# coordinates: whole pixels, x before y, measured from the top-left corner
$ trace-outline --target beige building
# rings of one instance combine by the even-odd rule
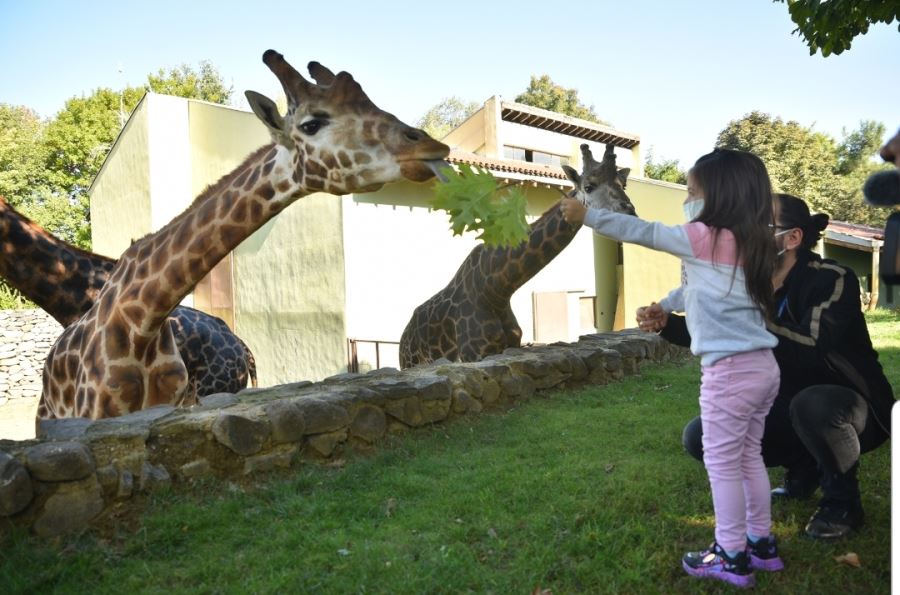
[[[305,379],[316,380],[346,370],[354,354],[361,368],[397,365],[397,342],[414,308],[446,285],[477,241],[471,236],[452,237],[446,213],[429,209],[433,183],[396,182],[375,193],[340,197],[319,193],[301,199],[248,238],[201,283],[185,302],[225,319],[256,353],[261,386]],[[193,100],[148,94],[135,109],[90,189],[94,250],[118,257],[132,240],[158,229],[190,205],[195,195],[237,166],[252,151],[269,141],[266,129],[251,112]],[[530,216],[535,217],[554,204],[571,186],[559,166],[566,163],[581,169],[579,144],[588,143],[596,156],[602,155],[605,143],[615,144],[619,166],[632,168],[627,190],[641,217],[680,224],[685,187],[641,178],[640,138],[635,135],[493,97],[477,112],[444,139],[453,149],[449,161],[483,166],[499,178],[524,184]],[[575,341],[580,334],[632,325],[635,308],[661,297],[680,280],[677,259],[630,245],[620,246],[583,228],[566,250],[513,296],[512,306],[523,330],[523,342]]]

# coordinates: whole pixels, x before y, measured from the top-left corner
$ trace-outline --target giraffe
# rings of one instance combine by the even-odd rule
[[[64,327],[73,323],[92,306],[115,265],[116,260],[80,249],[54,236],[16,210],[0,196],[0,276],[27,298],[47,312]],[[220,319],[189,307],[179,306],[172,311],[170,318],[178,349],[187,367],[190,378],[195,379],[199,397],[221,392],[236,392],[247,386],[248,376],[252,387],[257,385],[255,360],[251,351]]]
[[[540,271],[568,245],[580,229],[565,222],[557,202],[531,225],[528,240],[515,248],[501,247],[489,248],[481,243],[471,251],[447,286],[416,308],[401,337],[399,351],[401,369],[432,362],[439,358],[465,362],[478,361],[489,355],[500,353],[506,348],[520,346],[522,333],[510,305],[510,299],[516,290]],[[570,195],[591,206],[601,207],[634,215],[634,208],[624,190],[630,168],[616,169],[614,147],[608,143],[602,162],[596,162],[587,143],[580,146],[583,158],[583,175],[568,166],[562,166],[574,187]]]
[[[44,370],[44,386],[37,419],[79,416],[93,418],[112,417],[160,404],[189,405],[196,401],[196,391],[189,384],[185,364],[177,350],[168,314],[229,251],[296,200],[317,191],[339,194],[379,190],[385,183],[403,178],[422,182],[434,176],[428,162],[446,158],[450,148],[376,107],[349,73],[335,74],[315,61],[307,65],[315,83],[308,82],[275,50],[267,50],[262,59],[280,81],[288,100],[287,113],[282,116],[271,99],[250,90],[246,95],[252,110],[271,132],[273,142],[254,151],[236,169],[203,191],[188,209],[158,231],[135,242],[123,253],[90,309],[80,319],[66,328],[49,353]]]

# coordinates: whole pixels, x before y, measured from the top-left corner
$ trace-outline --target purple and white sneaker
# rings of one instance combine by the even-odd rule
[[[750,560],[750,565],[752,569],[771,572],[780,571],[784,569],[784,564],[778,553],[776,540],[773,534],[768,537],[762,538],[753,544],[748,538],[746,550]]]
[[[740,551],[733,557],[729,557],[725,551],[714,541],[708,549],[703,551],[686,553],[683,558],[683,567],[687,573],[694,577],[721,580],[741,588],[749,588],[755,586],[755,578],[749,562],[749,557],[746,551]]]

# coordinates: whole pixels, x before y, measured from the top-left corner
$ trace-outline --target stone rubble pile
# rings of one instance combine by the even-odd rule
[[[39,308],[25,310],[0,310],[0,405],[11,399],[40,397],[42,389],[42,373],[45,360],[52,345],[63,331],[62,326],[48,314]]]

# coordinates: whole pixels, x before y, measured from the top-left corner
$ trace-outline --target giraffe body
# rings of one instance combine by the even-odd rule
[[[90,309],[76,322],[67,327],[50,352],[44,370],[44,388],[38,412],[38,418],[76,416],[96,418],[115,416],[160,404],[187,405],[196,401],[196,388],[190,384],[185,363],[178,352],[169,313],[228,252],[298,198],[317,191],[341,194],[374,190],[401,177],[421,182],[433,176],[425,161],[444,159],[450,149],[374,106],[349,73],[334,74],[314,61],[308,67],[317,84],[308,82],[276,52],[268,50],[262,59],[280,80],[288,99],[288,113],[282,117],[271,100],[251,91],[246,94],[254,113],[269,127],[274,142],[255,151],[232,172],[204,191],[186,211],[157,232],[134,243],[120,258]]]
[[[500,353],[506,348],[520,346],[522,333],[509,303],[513,293],[539,272],[571,242],[580,228],[566,223],[557,202],[531,225],[528,240],[516,248],[488,248],[481,244],[472,250],[446,287],[416,308],[401,337],[399,351],[401,368],[430,363],[440,358],[465,362],[478,361],[489,355]],[[564,169],[575,186],[572,194],[591,206],[600,206],[634,214],[634,209],[624,190],[629,169],[617,170],[612,145],[608,145],[603,161],[595,162],[587,145],[581,145],[585,171],[580,175],[567,165]]]
[[[64,327],[69,326],[91,308],[115,266],[116,260],[83,250],[57,238],[19,213],[0,197],[0,276],[21,293],[51,315]],[[200,396],[223,392],[236,392],[247,386],[248,379],[256,387],[256,364],[251,351],[228,327],[221,319],[188,307],[178,306],[172,311],[170,318],[177,347]]]

